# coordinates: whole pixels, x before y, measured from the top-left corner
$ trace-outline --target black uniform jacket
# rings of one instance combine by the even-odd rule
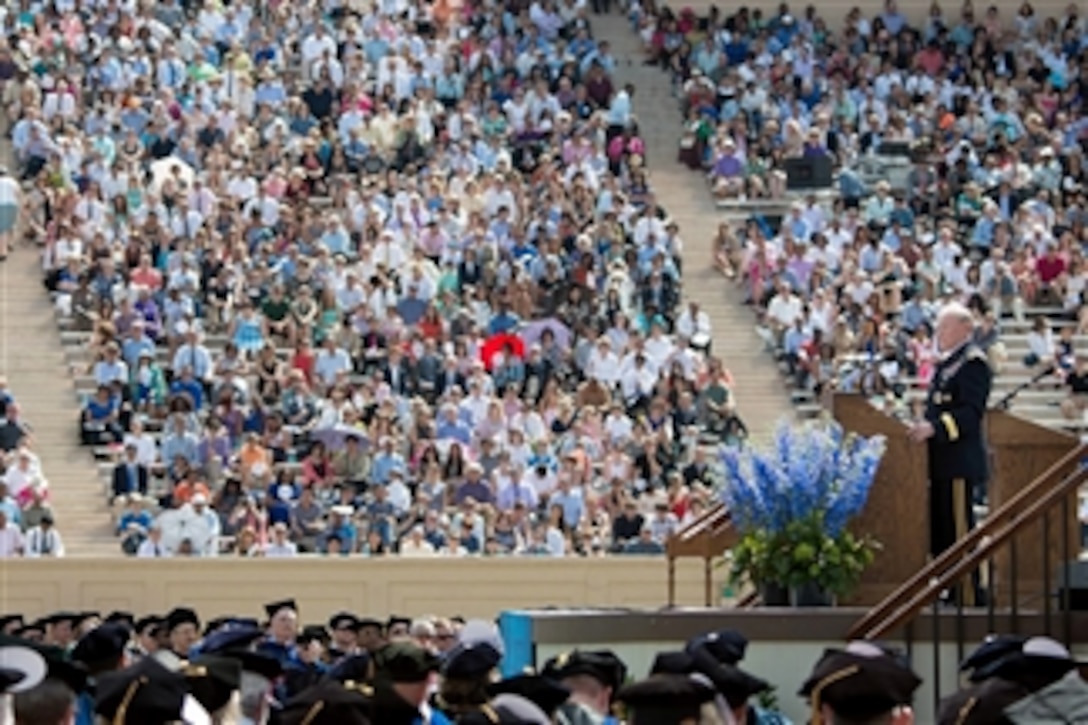
[[[984,427],[983,423],[991,388],[992,374],[986,354],[978,347],[969,344],[963,346],[939,363],[935,370],[928,390],[924,417],[934,427],[934,435],[929,439],[928,446],[930,479],[946,481],[961,478],[974,482],[984,482],[987,477],[987,458]]]

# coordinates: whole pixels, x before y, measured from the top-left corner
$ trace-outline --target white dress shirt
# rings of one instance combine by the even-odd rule
[[[598,381],[610,388],[615,387],[619,380],[621,368],[619,358],[610,351],[603,353],[598,349],[594,349],[590,354],[586,371],[587,377]]]
[[[64,546],[59,532],[51,527],[47,529],[39,526],[32,529],[25,534],[25,555],[30,558],[47,557],[61,557],[65,555]]]
[[[289,540],[282,543],[269,542],[264,549],[264,556],[267,558],[285,558],[294,557],[298,555],[297,545]]]
[[[195,378],[202,380],[209,378],[214,370],[208,349],[204,346],[199,344],[195,346],[187,343],[178,348],[172,361],[172,367],[175,373],[179,374],[184,367],[191,367]]]
[[[21,555],[24,544],[24,538],[20,529],[16,524],[9,522],[2,528],[0,528],[0,559],[7,558],[17,557]]]
[[[641,367],[632,367],[624,372],[620,381],[622,392],[625,400],[629,403],[634,403],[641,397],[651,397],[658,377],[648,364]]]
[[[124,436],[124,446],[132,445],[136,447],[136,461],[141,465],[149,467],[155,464],[158,459],[158,450],[156,441],[149,433],[143,433],[139,435],[129,433]]]
[[[166,547],[161,540],[156,542],[147,537],[138,547],[136,553],[136,558],[162,558],[171,557],[172,553]]]
[[[401,542],[400,547],[400,556],[411,557],[419,557],[434,556],[436,552],[433,545],[425,539],[421,539],[418,543],[408,539]]]
[[[704,311],[700,310],[693,315],[689,309],[684,311],[677,320],[676,327],[677,333],[690,340],[697,334],[702,334],[710,337],[712,333],[711,328],[710,316]]]
[[[24,471],[19,465],[14,465],[0,478],[6,485],[11,496],[18,496],[27,488],[36,484],[42,484],[44,489],[44,482],[42,479],[40,468],[33,465],[28,466]]]

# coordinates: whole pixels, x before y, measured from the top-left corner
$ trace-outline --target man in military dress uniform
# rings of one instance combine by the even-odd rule
[[[973,501],[976,493],[985,486],[987,477],[987,456],[983,422],[991,388],[992,374],[985,352],[972,343],[974,320],[972,313],[964,306],[954,303],[945,306],[938,314],[935,337],[940,358],[930,383],[923,414],[910,428],[909,435],[915,442],[927,444],[930,488],[929,496],[931,553],[935,558],[951,546],[974,526]]]

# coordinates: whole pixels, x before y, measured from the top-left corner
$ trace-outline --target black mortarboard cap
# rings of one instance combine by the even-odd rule
[[[736,666],[718,660],[704,647],[699,647],[689,652],[695,671],[707,677],[716,689],[735,710],[755,695],[770,689],[769,683],[748,673]]]
[[[209,713],[213,713],[226,705],[235,691],[240,688],[242,665],[238,660],[223,656],[201,655],[193,660],[181,670],[188,684],[190,693]]]
[[[560,680],[577,675],[588,675],[616,691],[626,680],[627,668],[613,652],[606,650],[587,651],[574,650],[559,655],[550,659],[546,662],[541,674]]]
[[[1024,641],[1019,649],[1004,654],[974,671],[974,679],[981,681],[992,678],[999,678],[1020,684],[1030,692],[1035,692],[1057,681],[1076,668],[1077,664],[1067,649],[1055,640],[1045,637],[1035,637]]]
[[[868,642],[853,642],[843,650],[827,650],[800,691],[801,695],[808,698],[813,710],[812,725],[822,725],[821,706],[826,703],[835,713],[848,720],[868,721],[890,712],[896,707],[910,703],[914,692],[922,682],[915,673],[901,664],[898,659],[876,645]]]
[[[489,642],[460,642],[446,655],[441,668],[444,677],[451,679],[467,680],[485,677],[498,666],[502,659],[503,653]]]
[[[104,667],[114,668],[122,657],[130,638],[130,631],[124,624],[115,622],[104,624],[92,630],[79,639],[69,656],[71,660],[82,663],[92,670],[98,670]]]
[[[744,659],[748,644],[747,637],[735,630],[721,630],[704,634],[689,641],[686,647],[688,651],[701,648],[706,650],[714,659],[723,664],[736,665]]]
[[[412,620],[406,617],[395,615],[390,616],[385,625],[388,630],[395,626],[400,625],[411,626]]]
[[[488,693],[493,697],[504,694],[518,695],[532,702],[543,711],[546,715],[551,716],[570,698],[571,690],[555,680],[539,675],[531,674],[515,675],[488,686]]]
[[[133,626],[134,632],[138,634],[144,633],[149,627],[158,630],[165,626],[165,619],[157,615],[149,615],[136,620]]]
[[[434,672],[439,669],[439,659],[427,650],[411,642],[394,642],[384,646],[373,653],[376,677],[394,683],[415,683],[424,681]]]
[[[4,630],[5,628],[14,623],[18,623],[22,627],[25,620],[22,614],[9,614],[0,616],[0,631]]]
[[[65,622],[74,625],[82,615],[79,613],[68,611],[58,611],[41,618],[40,623],[46,626],[50,626]]]
[[[170,611],[165,618],[165,625],[168,632],[184,624],[193,624],[198,630],[200,627],[200,621],[199,617],[193,609],[186,607],[177,607]]]
[[[371,721],[368,715],[371,707],[370,695],[372,691],[364,686],[346,687],[342,684],[334,681],[326,681],[307,689],[288,701],[280,712],[277,721],[281,725],[370,725]]]
[[[301,643],[308,643],[314,641],[319,641],[325,643],[329,641],[330,636],[324,625],[308,625],[303,627],[297,639]]]
[[[678,725],[689,719],[699,720],[701,706],[715,697],[715,690],[685,675],[658,674],[626,686],[619,691],[617,699],[633,710],[632,725]]]
[[[168,669],[152,658],[144,658],[134,665],[123,670],[104,674],[96,680],[95,712],[118,725],[154,725],[179,721],[187,692],[186,678],[181,674]]]
[[[937,721],[938,725],[1011,725],[1011,721],[1005,717],[1004,712],[1009,706],[1027,697],[1030,693],[1019,684],[997,678],[992,678],[983,682],[974,684],[942,700],[938,710]]]
[[[346,628],[354,630],[358,630],[360,623],[360,619],[350,612],[340,612],[330,617],[328,624],[329,629],[337,629]]]
[[[375,671],[375,664],[368,653],[360,653],[343,657],[331,667],[325,677],[342,682],[352,681],[357,682],[368,682],[373,678]]]
[[[1011,654],[1020,652],[1026,638],[1018,635],[997,634],[989,636],[972,652],[964,659],[960,666],[960,671],[972,673],[970,679],[975,682],[984,679],[987,668],[995,662]],[[975,673],[981,673],[983,677],[977,677]]]
[[[72,627],[78,627],[87,621],[93,619],[101,619],[99,611],[87,610],[75,614],[72,620]]]
[[[109,613],[103,621],[107,624],[122,624],[130,630],[133,630],[136,620],[134,615],[126,611],[116,610]]]
[[[45,627],[39,620],[25,624],[13,631],[13,635],[17,637],[27,637],[35,633],[39,635],[39,636],[44,635]]]
[[[228,650],[245,649],[264,636],[264,632],[258,628],[231,628],[227,627],[203,639],[201,646],[201,652],[207,654],[216,654]]]
[[[695,661],[686,651],[664,651],[657,654],[651,666],[649,675],[663,674],[686,675],[695,671]]]
[[[298,609],[297,602],[293,599],[284,599],[265,604],[264,609],[269,619],[275,616],[280,610],[287,609],[291,610],[297,613]]]
[[[733,709],[738,708],[754,696],[770,689],[769,683],[735,666],[722,663],[715,668],[705,673],[716,689],[726,700]]]

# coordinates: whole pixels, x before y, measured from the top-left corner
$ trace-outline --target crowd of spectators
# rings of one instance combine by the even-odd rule
[[[0,63],[10,79],[4,92],[24,194],[22,238],[42,245],[45,281],[65,327],[86,334],[94,389],[81,409],[80,436],[115,462],[109,483],[123,547],[129,553],[279,555],[311,551],[338,553],[531,553],[658,552],[669,531],[708,500],[712,469],[698,442],[743,439],[726,369],[710,353],[710,317],[683,296],[680,229],[657,204],[648,182],[630,87],[619,85],[609,44],[594,37],[585,3],[568,0],[494,6],[392,2],[364,14],[334,3],[164,3],[115,7],[53,5],[7,16],[8,39]]]
[[[679,156],[706,177],[720,199],[778,199],[786,210],[781,219],[759,213],[738,227],[723,225],[714,243],[714,264],[742,285],[749,303],[759,310],[762,330],[800,386],[821,392],[833,388],[900,393],[912,378],[924,385],[935,361],[929,326],[936,306],[957,299],[978,311],[980,340],[996,365],[1035,369],[1041,360],[1073,359],[1072,336],[1087,332],[1083,246],[1088,240],[1088,188],[1084,160],[1088,142],[1088,17],[1076,2],[1061,17],[1039,17],[1028,1],[1012,11],[998,6],[976,9],[969,0],[953,12],[934,2],[924,22],[913,23],[889,0],[875,14],[853,8],[841,27],[829,27],[812,5],[795,15],[784,2],[774,14],[746,8],[700,16],[644,3],[630,18],[644,42],[646,60],[671,74],[687,118]],[[1023,320],[1027,310],[1045,306],[1068,320],[1064,347],[1056,334],[1026,357],[1008,360],[999,332],[1004,316]],[[829,158],[835,174],[833,202],[785,191],[790,159]],[[867,175],[866,165],[883,164],[891,154],[905,159],[903,174]]]
[[[48,482],[43,473],[40,457],[32,450],[29,428],[20,416],[19,406],[4,377],[0,375],[0,558],[64,556],[64,545],[60,534],[54,526],[54,516],[50,500]]]

